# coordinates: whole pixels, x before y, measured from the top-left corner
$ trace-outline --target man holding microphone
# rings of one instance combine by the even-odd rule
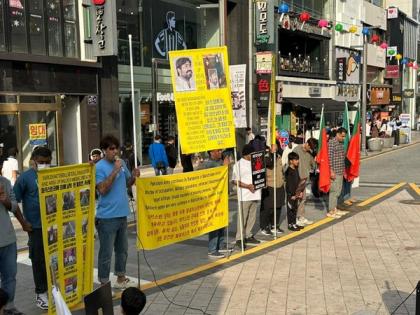
[[[111,264],[112,252],[115,251],[115,274],[117,278],[114,288],[122,290],[131,286],[137,286],[137,283],[132,282],[125,276],[128,247],[127,232],[127,217],[130,212],[127,191],[127,187],[131,187],[135,183],[135,178],[140,176],[140,172],[138,168],[134,168],[131,174],[124,161],[119,158],[119,142],[117,138],[111,135],[107,135],[100,141],[100,147],[104,154],[104,158],[96,164],[96,187],[99,195],[98,200],[95,223],[99,238],[100,246],[98,256],[98,277],[101,284],[106,284],[109,280],[109,276]]]

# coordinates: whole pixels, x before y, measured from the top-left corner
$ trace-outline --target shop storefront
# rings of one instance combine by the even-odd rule
[[[136,129],[141,131],[137,148],[143,148],[137,153],[142,164],[150,164],[146,151],[152,142],[154,135],[159,134],[165,139],[169,136],[177,136],[175,105],[173,99],[169,68],[167,61],[169,51],[174,50],[211,47],[220,45],[219,1],[210,1],[198,0],[190,1],[145,0],[141,1],[117,1],[118,53],[119,117],[118,123],[121,143],[133,142],[130,76],[128,34],[132,34],[133,38],[134,74],[134,83],[137,124]],[[229,11],[235,4],[228,0],[227,7]]]

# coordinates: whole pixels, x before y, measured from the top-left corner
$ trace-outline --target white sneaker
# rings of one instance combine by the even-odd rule
[[[297,221],[296,219],[296,225],[299,227],[304,227],[305,226],[305,222],[304,224],[299,218]]]
[[[40,294],[36,294],[36,306],[41,309],[44,310],[48,310],[48,298],[47,293],[44,293]]]
[[[299,221],[305,225],[309,225],[313,224],[313,221],[311,221],[304,217],[301,217],[297,220]]]
[[[349,213],[349,211],[337,210],[336,209],[336,214],[337,214],[341,216],[345,215]]]
[[[113,286],[116,290],[117,289],[123,290],[129,287],[138,287],[138,286],[137,282],[133,281],[128,278],[124,278],[126,279],[122,282],[120,282],[116,281]]]

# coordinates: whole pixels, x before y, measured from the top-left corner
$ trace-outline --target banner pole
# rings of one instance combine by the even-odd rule
[[[237,188],[237,193],[238,213],[239,219],[240,225],[239,223],[240,227],[241,244],[241,248],[242,254],[244,251],[244,245],[243,226],[243,220],[242,205],[240,200],[239,199],[240,189],[239,184],[239,180],[240,176],[236,148],[235,148],[234,152],[235,164],[237,176],[236,184]]]
[[[132,111],[133,127],[133,139],[134,161],[134,165],[136,169],[138,167],[137,158],[137,142],[136,119],[135,102],[134,81],[133,65],[132,42],[132,36],[130,33],[128,36],[129,40],[130,62],[130,66],[131,88]],[[137,261],[138,283],[138,287],[140,287],[140,254],[138,249],[136,247],[137,257]],[[135,203],[135,208],[133,212],[134,213],[137,231],[136,230],[137,237],[139,237],[138,230],[138,225],[136,213],[137,209],[137,197]]]
[[[274,169],[273,167],[274,175],[274,195],[273,193],[274,201],[274,228],[275,230],[274,235],[274,239],[277,239],[277,214],[277,202],[276,198],[277,194],[277,188],[276,186],[277,182],[276,177],[277,179],[277,166],[276,168],[277,160],[277,148],[274,153]]]

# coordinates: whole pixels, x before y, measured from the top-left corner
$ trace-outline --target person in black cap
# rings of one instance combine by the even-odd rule
[[[251,154],[254,150],[253,146],[247,143],[242,150],[242,157],[235,165],[233,171],[232,182],[239,185],[238,196],[242,206],[242,218],[244,243],[249,244],[260,244],[259,240],[255,239],[252,233],[253,228],[256,222],[257,213],[261,200],[261,189],[256,190],[252,182]],[[236,240],[236,244],[240,249],[241,245],[240,220],[238,214]]]

